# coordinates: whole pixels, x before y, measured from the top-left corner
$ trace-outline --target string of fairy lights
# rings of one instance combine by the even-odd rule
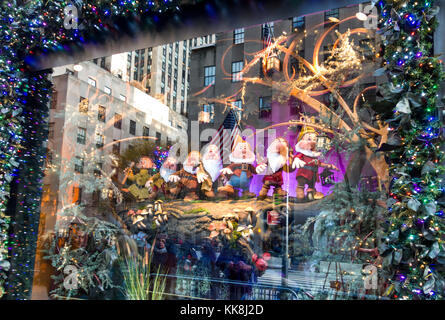
[[[7,0],[0,3],[1,15],[0,28],[0,147],[0,297],[5,291],[9,299],[29,299],[32,283],[38,226],[43,168],[46,152],[48,103],[51,97],[51,84],[48,71],[31,72],[25,63],[33,64],[33,55],[60,51],[81,50],[86,43],[98,43],[124,33],[131,34],[139,30],[135,24],[149,28],[157,27],[162,14],[175,19],[180,8],[181,0],[146,1],[128,0],[105,1],[89,0],[79,1]],[[391,163],[390,170],[393,179],[385,250],[380,250],[385,262],[383,266],[392,282],[387,294],[393,298],[443,298],[439,287],[441,279],[439,257],[444,253],[441,232],[443,228],[443,209],[438,206],[437,199],[443,194],[443,158],[438,141],[440,130],[436,107],[438,87],[442,79],[441,62],[432,52],[433,34],[437,24],[433,2],[428,0],[406,1],[401,0],[385,1],[376,2],[381,18],[380,27],[384,48],[385,70],[389,76],[390,94],[386,97],[395,107],[395,112],[390,115],[391,132],[399,143],[388,154]],[[69,4],[78,5],[81,16],[78,29],[64,28],[64,9]]]

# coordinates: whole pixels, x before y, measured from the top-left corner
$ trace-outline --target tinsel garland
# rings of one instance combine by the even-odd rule
[[[445,259],[443,205],[439,199],[443,194],[444,156],[440,149],[442,142],[440,138],[441,131],[437,105],[439,85],[443,78],[442,63],[433,53],[433,35],[438,23],[435,17],[439,10],[431,0],[418,0],[416,1],[380,1],[376,4],[380,12],[380,31],[382,42],[383,68],[376,71],[376,75],[387,74],[388,82],[380,86],[379,91],[384,97],[379,106],[392,106],[389,110],[380,109],[380,115],[389,125],[390,132],[386,149],[387,159],[389,163],[391,180],[388,208],[387,222],[384,226],[386,235],[379,250],[383,258],[383,272],[389,283],[385,295],[395,299],[441,299],[445,297],[444,267]]]

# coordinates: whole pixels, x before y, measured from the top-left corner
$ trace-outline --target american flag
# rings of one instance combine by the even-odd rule
[[[214,144],[218,146],[220,150],[221,157],[223,160],[224,165],[229,162],[228,158],[230,154],[237,136],[241,133],[240,129],[238,125],[238,121],[236,112],[232,109],[230,109],[225,119],[212,139],[210,144]]]
[[[266,48],[271,45],[274,37],[273,30],[273,23],[265,23],[263,26],[263,44],[264,48]]]

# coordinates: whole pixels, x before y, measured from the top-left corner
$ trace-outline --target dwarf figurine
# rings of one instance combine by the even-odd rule
[[[206,148],[201,162],[200,171],[204,172],[209,177],[203,181],[201,185],[201,189],[204,193],[207,198],[215,198],[214,186],[217,182],[220,175],[220,171],[223,167],[221,158],[220,154],[220,150],[218,146],[214,144],[209,144]]]
[[[153,168],[154,164],[152,160],[147,156],[142,156],[136,166],[138,170],[137,174],[133,169],[134,165],[133,161],[130,165],[130,167],[125,170],[125,175],[122,184],[126,184],[127,180],[133,182],[127,189],[123,189],[123,191],[127,191],[131,193],[135,197],[137,201],[143,201],[150,198],[149,190],[145,186],[146,182],[150,179],[149,170]]]
[[[274,186],[274,194],[278,194],[280,196],[286,196],[287,192],[282,189],[283,181],[283,177],[282,175],[283,171],[289,172],[290,167],[288,163],[289,157],[289,149],[287,141],[283,138],[276,138],[270,145],[267,150],[267,167],[263,181],[263,185],[261,190],[260,190],[258,198],[261,200],[266,199],[269,189]]]
[[[170,188],[173,187],[169,181],[169,177],[177,171],[177,160],[174,156],[169,156],[163,163],[158,173],[154,175],[147,181],[145,186],[147,187],[150,193],[151,197],[156,198],[158,197],[160,192],[167,198],[171,198]]]
[[[202,183],[208,176],[204,173],[199,170],[200,164],[200,153],[197,151],[191,151],[183,164],[183,169],[174,173],[169,177],[169,181],[176,183],[176,186],[169,191],[173,194],[171,195],[177,196],[183,190],[186,194],[185,198],[184,196],[184,201],[190,201],[199,199],[198,192],[200,183]]]
[[[249,192],[250,184],[253,174],[263,172],[266,166],[264,163],[256,167],[251,164],[255,161],[255,156],[249,143],[243,137],[242,139],[238,136],[237,140],[234,144],[233,150],[229,157],[231,164],[220,171],[223,175],[229,175],[230,177],[225,186],[218,188],[218,192],[226,194],[229,196],[233,196],[235,192],[234,188],[241,189],[243,196],[254,197],[254,193]]]
[[[304,200],[305,196],[304,189],[306,184],[308,186],[307,191],[307,199],[311,201],[314,200],[314,196],[316,192],[315,187],[315,183],[319,181],[318,172],[318,167],[324,167],[329,169],[338,170],[335,165],[323,163],[317,159],[321,156],[321,152],[316,151],[317,133],[312,127],[304,127],[301,131],[299,135],[297,144],[295,146],[295,154],[292,165],[293,169],[298,168],[296,178],[298,183],[296,191],[297,199],[301,201]]]

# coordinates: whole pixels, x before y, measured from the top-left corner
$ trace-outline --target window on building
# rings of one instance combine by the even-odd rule
[[[263,97],[259,97],[259,118],[267,118],[270,116],[271,112],[271,96],[265,96]]]
[[[129,131],[130,134],[135,135],[136,133],[136,121],[132,120],[130,120],[130,124]]]
[[[370,60],[374,60],[375,55],[373,50],[373,46],[371,40],[372,39],[362,39],[360,40],[359,41],[359,49],[365,59]]]
[[[74,171],[78,173],[83,173],[84,171],[84,158],[82,157],[76,156],[74,160]]]
[[[244,28],[234,29],[233,39],[235,45],[236,44],[244,43]]]
[[[88,77],[88,84],[94,87],[96,87],[96,80],[91,77]]]
[[[201,112],[200,117],[199,121],[203,123],[214,123],[214,104],[206,104],[202,106],[202,114]]]
[[[303,16],[299,17],[293,17],[292,20],[292,30],[290,31],[303,31],[305,27],[305,17]]]
[[[107,58],[103,57],[101,59],[100,67],[106,69],[106,64],[105,66],[106,59]]]
[[[238,61],[236,62],[232,62],[232,82],[238,82],[243,80],[243,75],[242,71],[244,66],[244,62],[242,61]]]
[[[102,148],[104,145],[104,135],[100,134],[101,133],[96,133],[95,139],[96,147],[98,148]]]
[[[112,151],[114,154],[119,155],[120,153],[120,142],[117,142],[117,140],[113,140]]]
[[[50,109],[56,109],[57,107],[57,92],[56,90],[52,90],[52,94],[50,106]]]
[[[339,9],[337,8],[338,9],[334,9],[327,11],[325,11],[324,16],[324,20],[327,21],[331,21],[330,18],[339,19]]]
[[[77,136],[77,143],[85,145],[86,141],[86,129],[81,127],[78,127]]]
[[[156,144],[159,145],[160,145],[161,141],[161,134],[160,132],[156,132]]]
[[[149,127],[145,126],[143,128],[143,136],[144,136],[148,137],[149,135]]]
[[[111,88],[110,88],[106,86],[104,88],[104,92],[109,95],[113,94],[112,93],[112,92]]]
[[[204,86],[206,86],[213,85],[215,82],[215,70],[216,70],[215,66],[206,66],[208,67],[204,67]],[[184,77],[184,74],[183,75]]]
[[[323,58],[324,60],[322,61],[326,62],[327,59],[331,56],[333,48],[333,46],[331,43],[330,45],[324,46],[323,49]]]
[[[73,192],[72,196],[73,200],[73,203],[80,204],[81,204],[82,200],[82,188],[78,187],[73,187]]]
[[[50,139],[54,138],[54,130],[55,124],[54,122],[50,122],[48,125],[48,139]]]
[[[53,152],[51,150],[47,150],[46,157],[46,166],[51,166],[53,163]]]
[[[243,106],[242,105],[242,100],[240,99],[233,102],[232,101],[233,110],[237,113],[238,117],[238,119],[241,119]]]
[[[97,204],[100,200],[100,198],[101,190],[94,190],[92,193],[92,200],[93,204]]]
[[[114,118],[114,127],[120,129],[121,129],[122,125],[122,115],[117,113],[115,113]]]
[[[98,121],[102,122],[106,122],[106,108],[104,106],[100,106],[99,104],[98,109]]]
[[[89,104],[88,99],[83,97],[80,97],[79,110],[79,112],[83,113],[87,113],[88,112]]]
[[[120,100],[126,102],[126,96],[121,94],[120,95]]]
[[[96,166],[93,172],[95,176],[100,177],[102,176],[102,172],[101,171],[103,167],[103,163],[96,163]]]

